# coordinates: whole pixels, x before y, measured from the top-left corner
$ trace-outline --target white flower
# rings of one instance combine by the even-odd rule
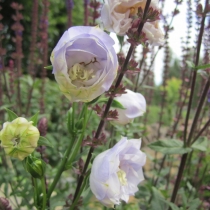
[[[126,91],[127,93],[117,97],[114,99],[116,100],[122,104],[125,109],[120,109],[118,108],[116,109],[118,113],[118,118],[117,120],[113,120],[114,123],[124,125],[133,121],[134,118],[138,117],[143,115],[146,110],[146,101],[143,95],[139,93],[136,93],[130,90],[126,89]]]
[[[3,128],[0,132],[0,135],[1,145],[4,149],[6,154],[8,154],[8,155],[19,159],[22,160],[34,151],[37,146],[37,143],[39,139],[40,135],[39,131],[36,127],[32,125],[32,121],[28,122],[25,118],[19,117],[17,118],[11,122],[6,122],[3,124]]]
[[[139,7],[143,8],[144,9],[146,4],[146,0],[105,0],[105,3],[102,8],[101,14],[101,18],[103,25],[105,29],[111,32],[114,32],[119,35],[125,35],[131,27],[133,19],[132,20],[131,15],[136,15]],[[144,25],[143,30],[144,34],[145,33],[149,43],[153,45],[162,45],[164,41],[164,36],[159,26],[158,21],[153,21],[155,22],[148,22]],[[150,6],[154,9],[159,10],[158,8],[158,4],[157,0],[152,0]]]
[[[114,41],[109,37],[110,36],[97,27],[83,26],[78,26],[69,28],[63,35],[54,49],[51,56],[51,60],[53,67],[53,71],[55,78],[59,85],[60,89],[67,98],[71,101],[81,101],[86,102],[91,101],[102,94],[109,89],[113,82],[115,78],[117,73],[118,63],[116,54],[113,47]]]
[[[100,202],[104,205],[108,207],[112,207],[116,204],[119,204],[121,199],[128,203],[129,195],[134,195],[138,190],[137,186],[140,182],[144,180],[142,168],[146,161],[146,155],[140,151],[141,141],[140,139],[132,139],[128,141],[126,137],[122,137],[122,139],[111,149],[107,150],[100,154],[94,159],[91,171],[90,178],[90,187],[93,193]]]

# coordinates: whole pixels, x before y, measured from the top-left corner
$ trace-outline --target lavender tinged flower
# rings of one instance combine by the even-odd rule
[[[125,90],[127,93],[117,97],[114,99],[116,100],[122,104],[125,109],[117,109],[118,114],[118,118],[119,119],[111,121],[114,122],[112,123],[124,125],[133,121],[134,118],[138,117],[143,115],[146,110],[146,101],[144,97],[144,96],[139,93],[136,93],[130,90],[127,89]]]
[[[146,155],[139,150],[141,145],[141,139],[132,139],[128,141],[126,137],[122,137],[122,138],[114,147],[110,149],[105,151],[97,156],[94,160],[91,171],[90,178],[90,187],[92,191],[98,200],[105,206],[113,208],[115,204],[120,204],[120,200],[125,200],[123,201],[128,202],[130,195],[135,195],[133,194],[139,190],[137,186],[144,178],[142,168],[144,166],[146,159]]]
[[[67,98],[71,101],[80,101],[87,102],[92,100],[99,96],[109,89],[115,78],[117,73],[118,65],[117,57],[113,47],[114,41],[104,32],[100,29],[96,27],[82,26],[78,26],[76,27],[72,27],[65,32],[54,49],[51,56],[51,60],[53,67],[53,71],[55,78],[59,85],[60,89]]]

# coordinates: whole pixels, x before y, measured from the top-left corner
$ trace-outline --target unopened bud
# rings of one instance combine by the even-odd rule
[[[10,206],[9,202],[6,198],[0,197],[0,210],[12,210],[11,206]]]
[[[75,125],[75,126],[77,130],[81,130],[83,128],[84,118],[81,118]]]
[[[41,136],[46,136],[48,124],[47,122],[47,118],[45,117],[44,117],[40,119],[38,123],[38,129],[40,133]]]
[[[28,122],[25,118],[19,117],[17,118],[11,122],[6,122],[3,124],[3,128],[0,132],[0,135],[1,145],[4,149],[6,154],[8,154],[8,155],[19,159],[22,160],[33,152],[37,146],[37,143],[39,139],[40,135],[39,131],[36,127],[32,125],[32,121]]]
[[[25,165],[27,170],[31,175],[32,177],[37,178],[42,178],[44,175],[46,167],[46,163],[42,160],[32,156],[28,156],[25,161]]]

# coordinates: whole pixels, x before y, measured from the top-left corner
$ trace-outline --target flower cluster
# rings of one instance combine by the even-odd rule
[[[103,25],[105,29],[111,32],[114,32],[119,35],[125,35],[129,30],[132,26],[133,20],[134,20],[134,16],[138,16],[138,11],[139,9],[143,11],[145,7],[146,3],[146,0],[129,0],[131,1],[123,0],[105,0],[105,3],[102,9],[101,14],[101,18]],[[151,14],[147,22],[145,23],[143,28],[143,32],[146,36],[146,38],[150,44],[155,45],[162,45],[164,36],[159,26],[158,22],[158,18],[156,18],[156,20],[151,21]],[[158,10],[159,12],[158,5],[158,1],[156,0],[152,0],[150,6],[154,12],[153,14],[157,14]]]
[[[116,109],[105,106],[100,107],[98,104],[93,108],[103,120],[112,120],[113,123],[124,125],[133,121],[134,118],[142,116],[146,109],[146,102],[144,97],[140,94],[124,88],[123,84],[113,85],[112,84],[117,74],[118,66],[117,56],[113,48],[114,42],[107,34],[98,27],[81,26],[72,27],[65,32],[54,49],[51,55],[51,60],[53,67],[53,73],[62,93],[72,102],[88,102],[95,103],[95,99],[106,91],[106,95],[112,98],[118,105]],[[125,136],[112,148],[99,154],[94,160],[90,176],[90,188],[98,200],[107,207],[113,207],[122,200],[128,202],[129,196],[134,194],[138,189],[137,185],[144,179],[142,168],[146,160],[146,155],[140,151],[141,139],[135,139],[128,140]],[[101,13],[101,18],[105,29],[121,35],[127,34],[132,45],[147,41],[151,44],[155,45],[159,45],[163,44],[163,34],[158,24],[159,14],[158,4],[157,0],[152,0],[149,8],[147,14],[143,16],[147,0],[105,0]],[[107,138],[103,134],[97,139],[94,133],[93,137],[88,137],[83,141],[83,145],[89,145],[92,149],[101,144],[105,144]],[[140,71],[136,62],[131,61],[127,66],[128,72],[133,73]],[[138,27],[143,20],[144,26],[141,35],[139,35]],[[120,58],[120,65],[125,62],[125,58]]]

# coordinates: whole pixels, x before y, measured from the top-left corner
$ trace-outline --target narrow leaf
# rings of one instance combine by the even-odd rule
[[[202,151],[206,151],[208,147],[208,139],[207,138],[202,136],[203,137],[198,138],[192,145],[191,147],[194,149]]]
[[[160,152],[164,154],[184,154],[189,152],[193,150],[190,148],[184,148],[183,142],[179,140],[173,139],[170,140],[159,140],[152,143],[148,145],[148,147],[155,151]]]
[[[188,60],[186,62],[188,66],[189,67],[195,69],[195,67],[194,63]]]
[[[73,108],[71,107],[69,111],[67,113],[67,126],[69,133],[73,134],[71,133],[73,133],[72,126],[73,128],[72,116],[73,112]]]
[[[52,65],[44,67],[44,68],[48,70],[52,70],[53,68],[53,66]]]
[[[10,122],[19,117],[14,113],[14,112],[7,108],[4,109],[7,111],[7,112],[9,119]]]
[[[114,99],[113,100],[111,107],[116,108],[122,109],[126,109],[120,102]],[[98,103],[103,103],[101,102],[106,103],[108,102],[108,99],[106,98],[102,98],[98,100]]]
[[[203,64],[205,65],[200,65],[195,67],[196,70],[201,69],[203,69],[210,68],[210,64]]]
[[[49,140],[42,136],[41,135],[38,141],[38,146],[45,146],[52,147],[52,145],[49,141]]]
[[[37,126],[39,113],[38,111],[36,114],[31,117],[29,121],[33,121],[33,125],[36,126]]]

